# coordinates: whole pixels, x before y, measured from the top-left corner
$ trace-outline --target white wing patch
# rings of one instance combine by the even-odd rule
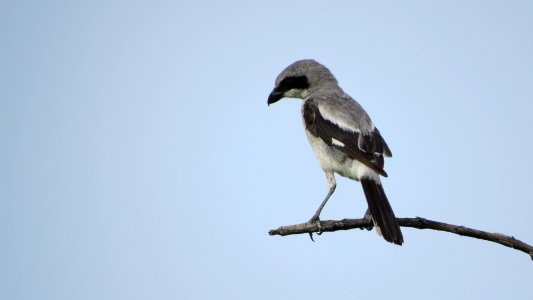
[[[340,147],[344,147],[345,145],[345,144],[339,141],[334,138],[332,138],[332,144],[333,144]]]

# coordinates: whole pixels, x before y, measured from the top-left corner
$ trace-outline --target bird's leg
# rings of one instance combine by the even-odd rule
[[[336,181],[333,172],[326,172],[326,174],[329,190],[326,196],[323,201],[318,208],[313,216],[308,222],[311,223],[318,221],[322,210],[329,199],[334,192],[336,187]]]
[[[370,223],[372,224],[365,227],[360,229],[367,229],[368,231],[372,230],[373,226],[373,219],[369,209],[368,207],[364,215],[363,219],[366,221],[372,222]]]
[[[334,175],[334,173],[330,171],[325,172],[329,189],[329,190],[326,196],[318,208],[313,216],[308,222],[309,223],[313,223],[317,222],[319,230],[318,234],[320,235],[322,233],[321,229],[320,216],[322,210],[329,199],[334,192],[336,188],[336,181]],[[312,233],[308,233],[310,234],[310,238],[314,241],[313,238]]]

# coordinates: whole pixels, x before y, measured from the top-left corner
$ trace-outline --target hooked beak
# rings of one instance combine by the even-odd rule
[[[268,105],[270,105],[278,101],[283,98],[283,93],[281,92],[276,88],[274,88],[270,94],[268,98]]]

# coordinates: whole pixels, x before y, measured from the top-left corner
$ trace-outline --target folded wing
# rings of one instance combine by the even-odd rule
[[[306,128],[311,134],[322,139],[327,144],[341,151],[352,159],[359,161],[380,175],[387,177],[387,173],[384,170],[384,156],[391,156],[391,152],[388,146],[380,134],[378,129],[374,128],[369,133],[364,133],[340,127],[335,120],[329,120],[322,114],[316,102],[309,98],[304,104],[303,109],[303,116]]]

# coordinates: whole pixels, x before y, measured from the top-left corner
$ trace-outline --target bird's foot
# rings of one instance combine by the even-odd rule
[[[320,221],[319,217],[315,215],[306,223],[311,224],[316,223],[318,227],[318,230],[317,235],[321,235],[322,233],[321,221]],[[311,233],[310,231],[309,235],[312,241],[314,242],[313,235],[312,231]]]
[[[365,221],[369,223],[370,224],[360,229],[365,229],[369,231],[371,231],[373,229],[374,225],[372,215],[371,215],[369,210],[367,210],[363,218]]]

